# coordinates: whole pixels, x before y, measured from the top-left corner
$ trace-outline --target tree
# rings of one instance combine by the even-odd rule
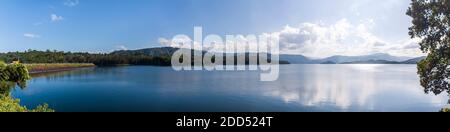
[[[0,112],[54,112],[54,110],[50,108],[47,104],[41,105],[40,105],[34,109],[31,110],[24,106],[20,106],[20,100],[16,99],[13,98],[10,94],[11,90],[16,87],[17,84],[18,86],[22,88],[26,87],[26,81],[30,79],[30,77],[27,68],[23,65],[19,63],[14,64],[10,64],[8,65],[1,61],[0,62]]]
[[[418,38],[421,40],[419,43],[423,52],[429,54],[425,59],[418,63],[418,73],[420,77],[421,85],[425,88],[425,92],[428,93],[440,94],[444,92],[450,93],[450,55],[450,0],[413,0],[407,12],[408,16],[412,17],[412,22],[413,26],[409,28],[409,35],[413,38]]]

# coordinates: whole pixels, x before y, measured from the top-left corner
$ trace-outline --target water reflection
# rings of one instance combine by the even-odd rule
[[[233,112],[244,111],[360,111],[436,111],[446,104],[447,96],[439,96],[425,95],[419,84],[419,80],[416,74],[416,67],[412,65],[282,65],[280,71],[280,77],[278,81],[270,82],[259,82],[260,71],[185,71],[177,72],[168,67],[142,67],[138,66],[122,67],[90,68],[86,69],[41,75],[33,75],[33,80],[29,81],[29,89],[13,91],[14,97],[20,98],[25,105],[33,106],[42,102],[47,102],[58,111],[182,111],[204,112],[215,111],[229,111]]]
[[[297,103],[304,106],[310,106],[326,108],[326,111],[410,111],[435,110],[445,105],[447,98],[446,96],[441,96],[425,95],[422,90],[419,84],[419,80],[416,74],[414,65],[303,65],[300,71],[292,73],[291,71],[283,71],[279,88],[272,88],[267,90],[267,95],[280,98],[286,103]],[[405,73],[405,69],[410,71]],[[294,81],[285,81],[287,80],[296,80]]]

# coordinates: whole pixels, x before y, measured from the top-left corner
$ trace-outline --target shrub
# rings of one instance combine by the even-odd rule
[[[53,112],[55,111],[47,106],[49,105],[46,104],[38,106],[36,109],[31,109],[31,110],[26,108],[25,106],[21,106],[20,104],[20,100],[16,99],[11,98],[13,97],[2,95],[0,95],[0,112]]]
[[[30,79],[32,79],[31,78],[27,69],[23,64],[17,63],[10,64],[8,65],[3,62],[0,61],[0,112],[54,112],[54,110],[49,108],[50,107],[46,104],[38,106],[36,109],[28,109],[24,106],[20,106],[20,100],[12,98],[10,95],[10,91],[17,85],[23,88],[26,86],[26,81]]]

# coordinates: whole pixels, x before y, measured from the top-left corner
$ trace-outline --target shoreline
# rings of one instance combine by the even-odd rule
[[[96,67],[96,65],[91,63],[56,63],[54,64],[50,63],[46,63],[44,64],[25,64],[29,72],[29,74],[38,74],[47,73],[58,72],[74,70],[84,68]]]

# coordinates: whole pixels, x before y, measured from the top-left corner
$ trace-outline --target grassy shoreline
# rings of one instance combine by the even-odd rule
[[[97,65],[90,63],[42,63],[38,64],[24,64],[27,68],[30,74],[42,73],[51,72],[63,71],[76,69],[81,68],[95,67]]]

